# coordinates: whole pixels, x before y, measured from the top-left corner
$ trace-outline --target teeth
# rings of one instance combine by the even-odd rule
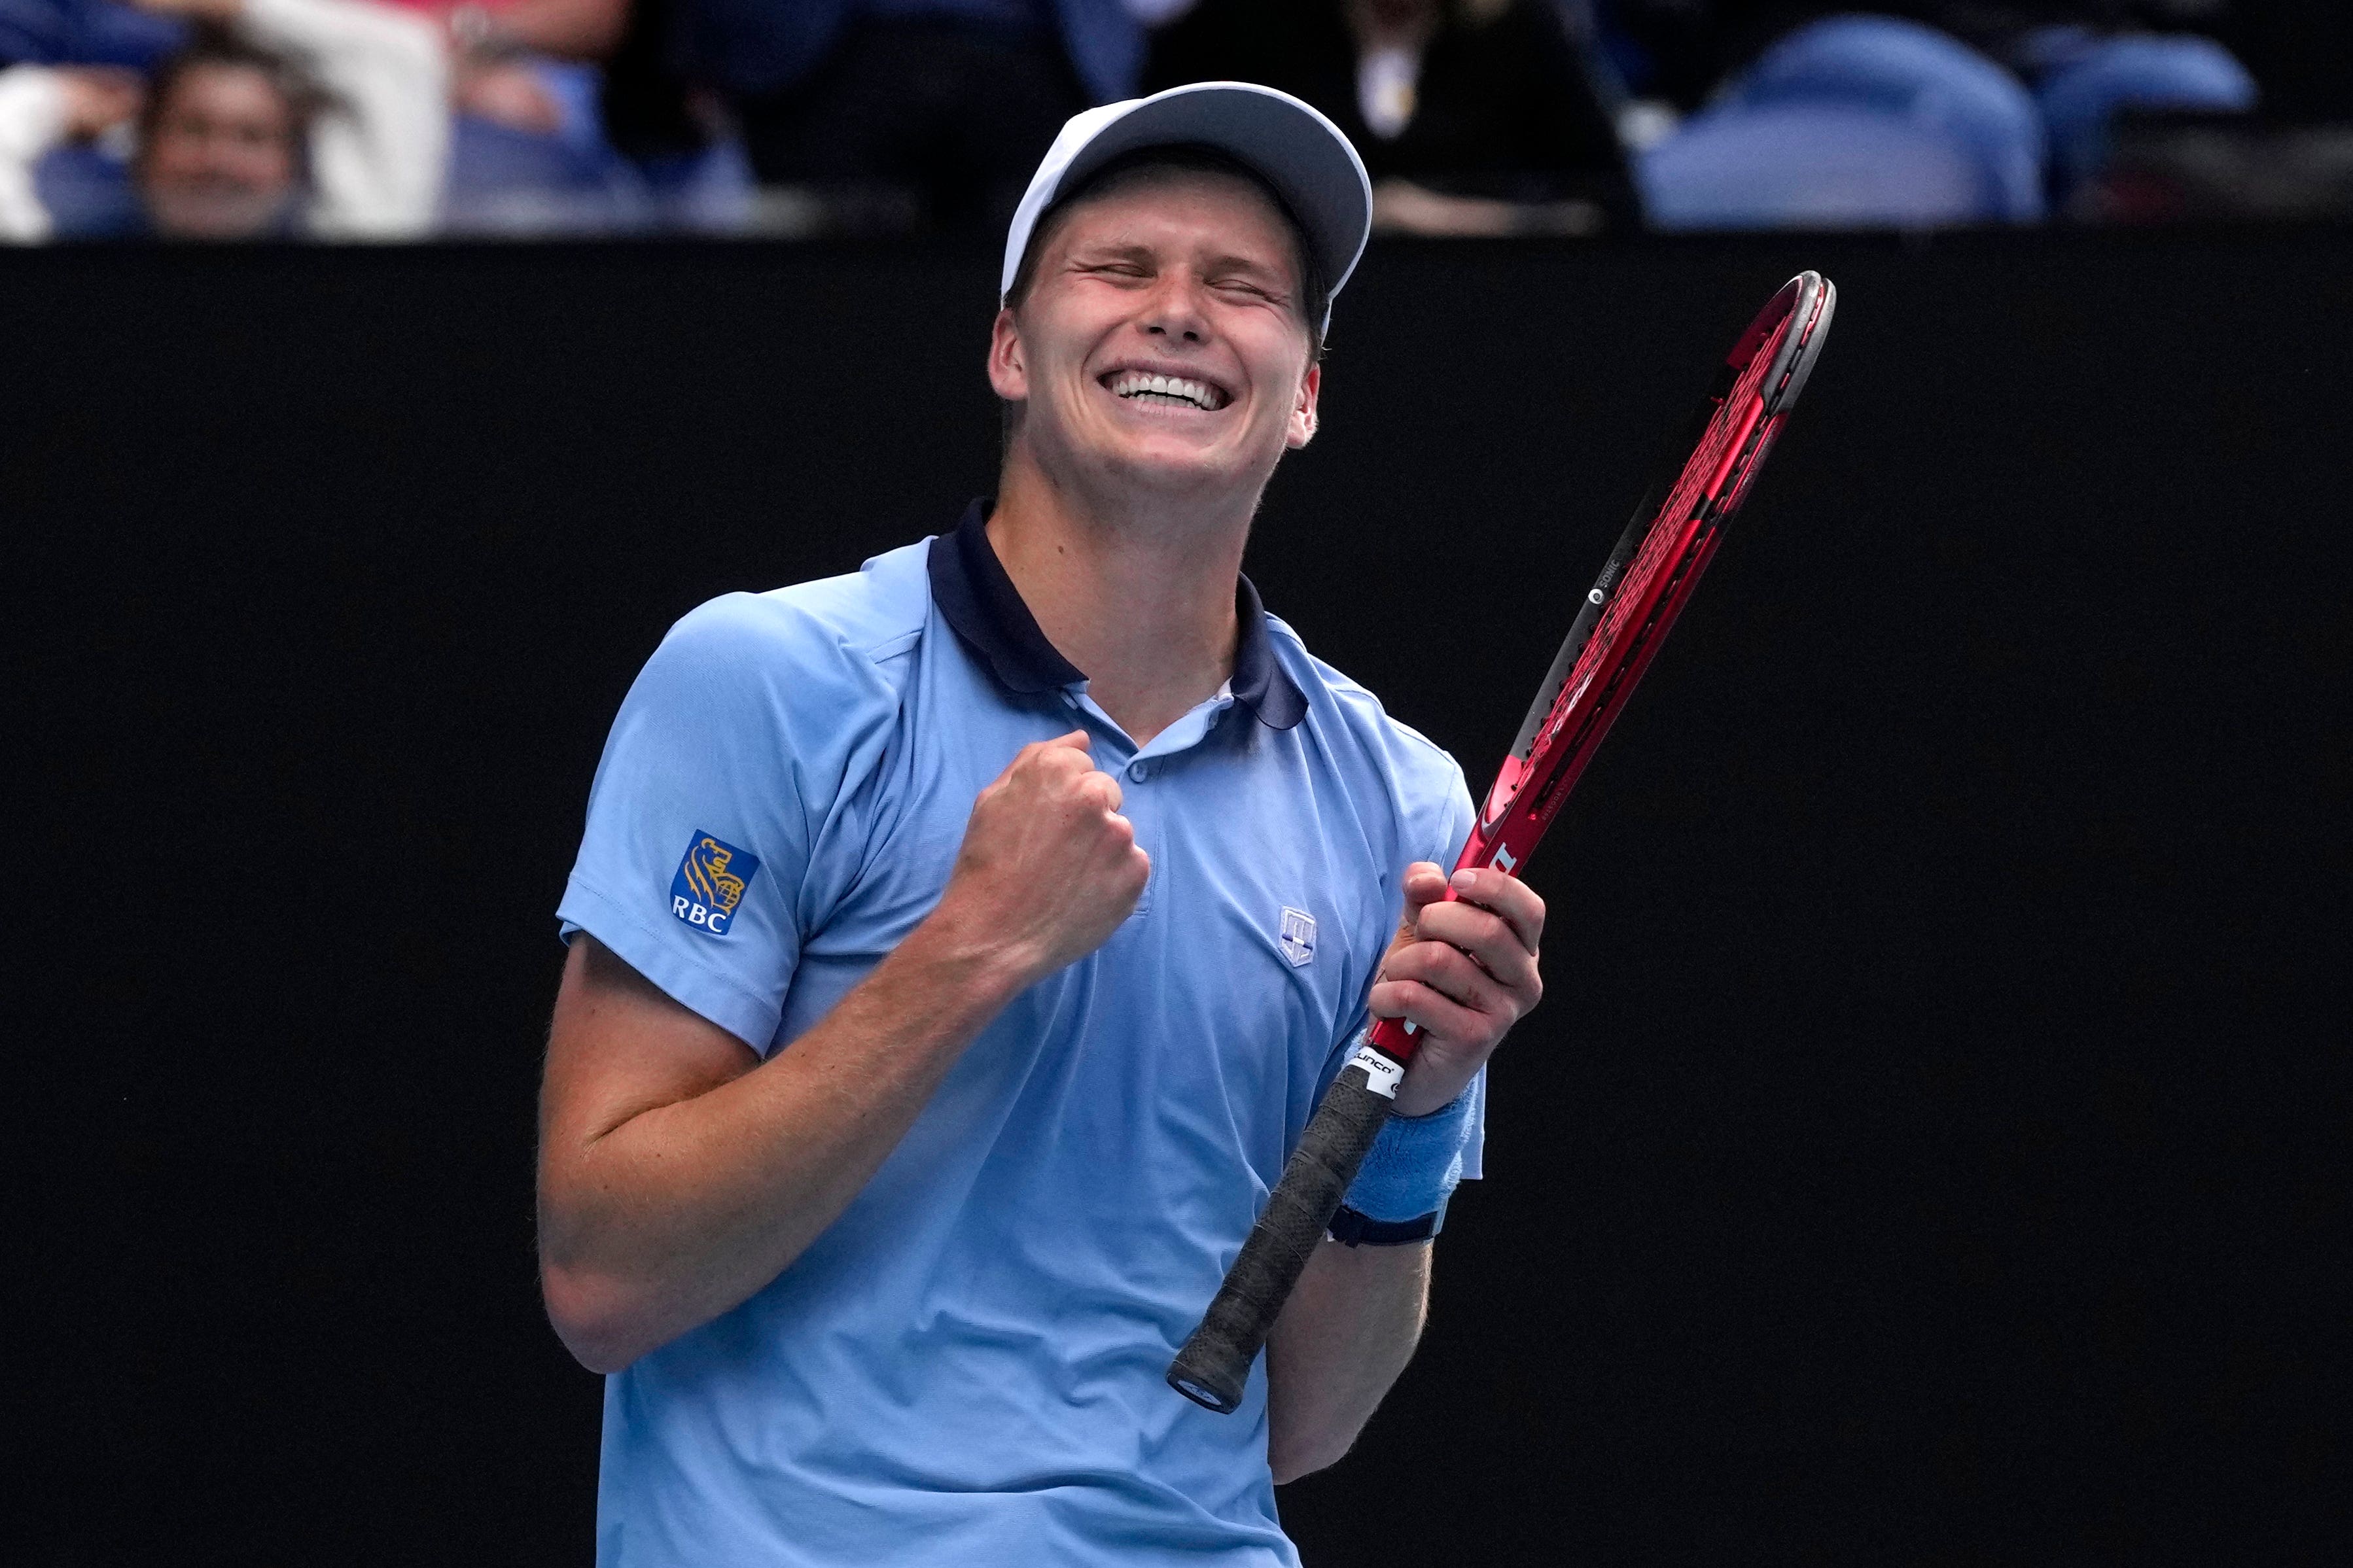
[[[1215,409],[1223,404],[1222,395],[1206,384],[1189,379],[1140,372],[1126,372],[1115,376],[1111,386],[1115,395],[1124,398],[1152,395],[1182,402],[1204,410]]]

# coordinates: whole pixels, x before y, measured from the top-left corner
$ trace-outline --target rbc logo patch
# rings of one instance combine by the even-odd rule
[[[680,921],[715,937],[726,936],[747,888],[760,867],[759,858],[700,831],[691,842],[670,886],[672,913]]]
[[[1283,956],[1293,967],[1303,967],[1314,959],[1316,945],[1317,925],[1314,917],[1304,911],[1285,906],[1282,909],[1278,942]]]

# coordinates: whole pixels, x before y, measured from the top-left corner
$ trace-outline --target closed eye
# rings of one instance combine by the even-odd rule
[[[1084,276],[1103,276],[1119,279],[1145,279],[1151,276],[1151,269],[1140,262],[1133,259],[1123,258],[1092,263],[1073,263],[1071,270]]]

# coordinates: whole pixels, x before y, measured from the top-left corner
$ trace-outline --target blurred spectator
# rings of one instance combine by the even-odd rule
[[[1356,145],[1375,183],[1375,222],[1389,231],[1440,234],[1585,233],[1639,225],[1640,208],[1616,132],[1556,0],[1206,0],[1155,39],[1147,81],[1155,89],[1196,79],[1244,79],[1289,91],[1326,113]]]
[[[459,110],[522,131],[553,134],[563,127],[565,109],[559,88],[534,69],[535,57],[568,61],[596,61],[611,54],[620,38],[628,8],[626,0],[521,0],[495,8],[464,0],[455,5],[418,4],[416,8],[436,14],[452,43],[452,105]]]
[[[649,229],[735,232],[747,226],[754,186],[739,142],[731,139],[716,96],[690,89],[670,59],[670,9],[666,0],[395,0],[433,16],[451,46],[455,121],[444,222],[453,231],[516,234],[594,233]]]
[[[691,227],[741,227],[754,181],[750,162],[723,98],[716,90],[687,76],[675,46],[681,13],[679,0],[568,0],[575,4],[615,4],[628,13],[604,61],[599,107],[612,143],[640,171],[673,217]]]
[[[487,5],[469,0],[396,0],[432,15],[447,35],[452,64],[453,132],[443,223],[451,232],[512,235],[594,234],[651,225],[641,178],[607,138],[601,115],[599,62],[613,55],[627,26],[628,0],[522,0]]]
[[[0,71],[0,238],[46,239],[67,215],[66,232],[220,239],[301,236],[376,239],[412,237],[430,230],[438,205],[448,141],[447,72],[441,46],[428,25],[363,0],[142,0],[142,10],[194,23],[187,43],[164,59],[150,79],[107,67],[17,66]],[[130,199],[114,215],[56,214],[35,178],[42,158],[64,143],[121,138],[127,132]]]
[[[761,183],[815,192],[836,227],[882,233],[934,228],[1002,229],[1037,163],[1068,117],[1090,105],[1131,95],[1144,53],[1143,20],[1166,9],[1166,0],[680,0],[679,27],[687,73],[724,90]]]

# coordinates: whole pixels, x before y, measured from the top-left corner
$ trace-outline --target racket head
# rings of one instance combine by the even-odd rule
[[[1760,338],[1780,329],[1775,360],[1764,379],[1766,414],[1781,416],[1795,405],[1819,358],[1836,309],[1837,292],[1834,285],[1817,272],[1809,269],[1789,280],[1767,305],[1742,339],[1745,345],[1752,334]],[[1746,361],[1736,346],[1727,363]]]
[[[1605,616],[1659,531],[1697,521],[1698,554],[1677,569],[1683,578],[1673,598],[1675,608],[1714,547],[1714,531],[1737,510],[1758,463],[1818,362],[1836,301],[1835,287],[1810,268],[1786,282],[1757,314],[1725,359],[1686,430],[1680,466],[1662,475],[1649,489],[1594,583],[1537,691],[1481,813],[1482,837],[1492,836],[1525,786],[1547,771],[1538,743],[1562,736],[1559,710],[1582,699],[1592,685],[1590,675],[1572,687]],[[1746,426],[1723,472],[1704,475],[1695,471],[1726,461],[1725,437],[1738,425]],[[1598,734],[1581,749],[1588,754]]]

